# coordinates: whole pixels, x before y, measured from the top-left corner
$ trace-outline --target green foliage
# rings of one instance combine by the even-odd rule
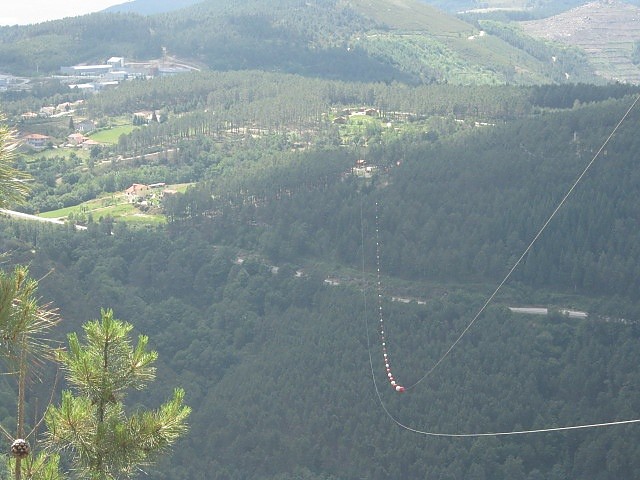
[[[566,83],[568,78],[573,83],[579,82],[600,83],[597,78],[584,52],[574,48],[550,43],[530,37],[512,23],[505,23],[487,20],[479,23],[487,33],[497,36],[516,48],[525,52],[540,61],[540,67],[539,71],[556,83]]]
[[[8,127],[4,122],[2,116],[0,119],[0,208],[6,208],[14,203],[19,203],[23,202],[29,191],[29,186],[24,182],[30,177],[15,167],[15,151],[17,147],[17,142],[15,136],[15,132]]]
[[[148,383],[152,362],[142,354],[152,342],[130,343],[131,328],[103,311],[121,344],[118,370],[101,369],[106,336],[101,321],[89,323],[85,341],[73,334],[64,357],[75,393],[65,392],[60,406],[49,409],[50,432],[85,467],[113,475],[150,460],[146,453],[164,442],[152,434],[160,422],[175,419],[169,430],[180,434],[186,412],[180,389],[166,402],[164,385],[184,384],[193,402],[192,433],[170,459],[145,468],[151,478],[275,479],[392,478],[633,478],[638,468],[640,438],[635,427],[525,438],[421,441],[392,425],[381,410],[371,383],[364,318],[363,289],[374,280],[376,256],[373,233],[379,228],[384,291],[383,309],[398,378],[409,383],[419,377],[449,346],[516,258],[628,106],[635,87],[577,85],[528,88],[332,82],[280,74],[227,72],[127,84],[88,101],[90,111],[128,115],[140,107],[166,110],[167,121],[121,137],[118,153],[180,147],[174,158],[106,162],[87,172],[80,157],[44,156],[27,164],[37,178],[38,195],[31,203],[40,207],[125,188],[131,183],[183,178],[202,181],[165,204],[171,222],[164,228],[133,229],[109,219],[92,223],[86,232],[5,220],[0,229],[0,251],[11,250],[10,262],[28,262],[39,277],[56,267],[41,283],[42,291],[63,309],[70,332],[103,305],[115,305],[119,316],[137,319],[136,325],[150,335],[162,361],[157,384]],[[640,350],[638,326],[638,170],[632,154],[638,150],[634,122],[626,122],[506,288],[433,377],[406,396],[380,391],[385,404],[400,420],[416,428],[447,432],[537,428],[635,417],[640,410],[637,368]],[[559,314],[533,319],[512,314],[504,307],[516,304],[549,305],[555,312],[568,305],[590,311],[589,320],[571,320]],[[345,129],[350,144],[341,146],[340,129],[327,120],[345,107],[376,107],[380,116]],[[364,157],[379,170],[366,181],[348,174],[355,161]],[[374,349],[374,375],[382,385],[385,372]],[[390,300],[395,294],[421,300],[406,304]],[[251,24],[271,36],[263,16]],[[163,405],[151,412],[135,407],[150,402]],[[138,377],[128,367],[139,363],[144,367]],[[324,280],[339,277],[340,285],[331,288]]]
[[[505,77],[495,72],[494,68],[475,64],[462,57],[439,40],[426,37],[421,33],[407,34],[380,33],[363,39],[361,43],[364,49],[376,58],[380,58],[389,63],[398,65],[412,75],[419,79],[420,83],[434,83],[473,84],[477,85],[505,83]]]
[[[113,311],[103,311],[101,321],[88,322],[84,327],[87,343],[86,347],[81,345],[76,334],[69,334],[69,350],[59,353],[59,359],[69,372],[69,380],[79,393],[95,404],[102,402],[106,403],[113,398],[121,399],[123,392],[129,388],[141,389],[155,377],[155,368],[150,365],[157,359],[157,352],[147,352],[148,336],[139,336],[137,345],[134,349],[129,342],[128,338],[133,326],[113,319]]]
[[[150,332],[164,365],[158,372],[160,381],[138,394],[131,392],[133,402],[159,401],[165,386],[179,379],[199,407],[192,412],[190,433],[170,459],[145,470],[151,478],[386,478],[397,474],[407,478],[486,475],[493,479],[520,472],[552,479],[561,471],[571,478],[631,478],[637,465],[638,430],[634,427],[570,434],[533,436],[519,439],[438,440],[423,442],[395,428],[380,409],[370,381],[360,273],[345,273],[342,286],[330,287],[322,281],[334,267],[280,263],[276,273],[265,258],[211,243],[214,231],[186,226],[171,233],[122,229],[109,236],[93,231],[81,233],[51,231],[36,264],[55,257],[58,269],[42,286],[62,300],[70,322],[77,322],[85,310],[114,301],[120,312],[140,319],[139,328]],[[640,408],[637,391],[640,345],[637,324],[597,319],[530,318],[513,315],[497,303],[482,317],[455,352],[427,382],[401,397],[384,387],[381,394],[391,412],[413,427],[438,431],[472,431],[536,427],[632,417]],[[398,285],[385,275],[384,311],[389,328],[388,339],[399,379],[411,383],[440,356],[484,299],[483,292],[461,293],[460,288],[417,282],[407,283],[426,304],[391,302]],[[544,302],[544,293],[524,288],[512,294],[518,301]],[[378,346],[373,346],[374,370],[380,385],[385,379]],[[365,248],[372,246],[370,223]],[[334,209],[334,215],[344,218],[347,213]],[[638,319],[638,308],[626,318]],[[383,257],[392,250],[383,244]],[[294,275],[300,267],[306,275]]]
[[[11,273],[0,269],[0,337],[2,341],[0,348],[2,358],[14,368],[18,367],[25,358],[37,363],[52,356],[50,335],[53,327],[59,322],[59,318],[55,311],[48,305],[41,306],[36,295],[39,282],[29,277],[28,267],[18,266]]]
[[[593,103],[613,99],[618,99],[637,93],[637,89],[634,85],[620,84],[613,84],[605,87],[588,84],[579,84],[569,85],[556,85],[536,86],[532,87],[530,99],[532,104],[537,107],[556,109],[564,109],[571,108],[585,104]]]
[[[0,425],[0,429],[4,435],[10,439],[28,439],[34,431],[27,433],[26,407],[27,403],[27,385],[35,378],[40,378],[39,374],[44,360],[50,360],[53,356],[52,328],[60,321],[57,313],[48,305],[40,305],[36,296],[38,282],[29,277],[28,268],[18,265],[10,274],[0,269],[0,357],[8,368],[6,373],[16,379],[17,391],[17,412],[15,430]],[[27,478],[42,479],[59,479],[58,466],[58,458],[43,452],[37,455],[31,450],[25,458],[13,457],[9,465],[15,479],[19,480],[24,474]],[[15,433],[10,435],[9,429]]]
[[[21,74],[35,72],[58,72],[61,66],[71,65],[84,62],[93,63],[105,60],[116,51],[123,56],[131,58],[140,58],[159,57],[161,51],[158,37],[153,34],[149,20],[140,16],[120,14],[94,14],[49,22],[22,27],[7,27],[0,29],[0,58],[3,64],[12,65],[11,71]]]
[[[59,455],[48,452],[41,452],[36,456],[32,455],[21,461],[21,474],[23,478],[34,480],[65,480],[66,476],[62,472]],[[8,463],[8,472],[15,472],[16,465],[16,461],[13,457]],[[2,478],[11,478],[7,472],[7,476]]]
[[[183,389],[176,389],[172,398],[154,411],[140,410],[129,415],[125,413],[123,401],[128,389],[142,390],[155,376],[155,369],[152,365],[158,357],[156,352],[147,350],[148,337],[140,335],[135,346],[129,341],[132,325],[115,319],[111,310],[102,310],[101,320],[89,322],[84,325],[86,344],[81,344],[76,334],[69,334],[69,351],[59,353],[59,359],[66,371],[69,384],[77,390],[75,396],[70,390],[63,393],[60,407],[51,406],[46,414],[49,442],[54,448],[72,453],[75,468],[84,475],[98,479],[131,478],[139,467],[148,464],[187,431],[185,421],[190,413],[190,408],[183,405],[184,393]]]

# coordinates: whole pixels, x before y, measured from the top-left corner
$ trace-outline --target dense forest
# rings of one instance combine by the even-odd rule
[[[111,237],[98,230],[81,235],[70,231],[44,231],[24,225],[14,225],[10,236],[47,238],[31,262],[38,275],[55,266],[55,271],[41,282],[43,295],[57,299],[66,319],[64,329],[73,329],[74,317],[93,318],[100,305],[114,305],[118,316],[135,319],[137,328],[150,334],[163,359],[159,383],[177,383],[187,390],[190,404],[196,405],[190,436],[154,478],[302,478],[386,478],[390,475],[495,478],[616,478],[634,475],[637,428],[630,427],[594,432],[557,434],[514,440],[425,440],[394,428],[378,405],[369,379],[362,293],[353,287],[329,287],[316,272],[297,279],[294,265],[281,265],[277,272],[257,257],[238,265],[236,250],[210,245],[208,232],[194,229],[169,238],[157,232],[116,231]],[[401,399],[383,390],[384,401],[406,423],[434,431],[468,431],[539,427],[633,416],[640,406],[637,395],[638,330],[635,324],[566,320],[560,316],[531,321],[494,306],[439,374]],[[437,358],[482,299],[453,292],[447,295],[435,290],[425,306],[385,302],[399,377],[413,381]]]
[[[170,459],[147,473],[154,478],[310,479],[416,477],[461,478],[629,478],[637,468],[637,426],[504,439],[427,439],[397,428],[380,408],[370,376],[369,351],[384,404],[400,421],[417,429],[438,432],[467,432],[527,429],[634,418],[640,410],[637,368],[639,349],[637,286],[637,170],[634,159],[638,113],[634,110],[504,290],[436,373],[402,397],[387,389],[374,338],[375,313],[376,228],[379,232],[385,318],[397,377],[409,384],[421,377],[457,337],[631,104],[633,87],[575,86],[504,90],[483,88],[453,95],[445,110],[471,122],[483,98],[493,126],[433,131],[407,130],[392,136],[368,137],[365,145],[320,142],[311,149],[292,151],[277,131],[254,140],[226,143],[200,131],[182,140],[184,150],[177,164],[157,165],[168,174],[186,169],[202,181],[167,205],[167,226],[139,228],[105,218],[89,223],[87,231],[4,220],[0,232],[6,267],[14,263],[29,264],[44,298],[53,299],[65,318],[59,335],[76,329],[106,306],[147,334],[160,355],[159,381],[140,402],[161,399],[166,383],[184,387],[193,410],[190,435],[180,442]],[[522,317],[505,308],[514,305],[548,305],[552,310],[567,307],[589,311],[589,319],[575,320],[556,312],[546,317]],[[447,86],[404,91],[404,99],[423,98],[425,112],[446,100]],[[345,174],[363,154],[379,171],[371,180]],[[360,101],[360,87],[345,84],[331,94]],[[152,167],[110,165],[125,178]],[[499,98],[522,104],[515,115],[504,115]],[[158,82],[158,98],[185,85]],[[9,419],[14,411],[8,396],[0,418]],[[370,101],[382,98],[397,106],[380,91],[372,87]],[[327,97],[303,114],[313,117]],[[393,296],[414,299],[408,303],[392,301]],[[202,96],[202,107],[218,101]],[[238,92],[252,90],[236,80]]]

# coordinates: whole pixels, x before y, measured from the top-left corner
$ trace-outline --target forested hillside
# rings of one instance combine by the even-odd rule
[[[182,386],[193,409],[190,432],[164,464],[148,472],[149,478],[168,479],[546,478],[633,479],[638,468],[640,432],[637,426],[503,438],[459,439],[425,438],[398,428],[383,412],[372,383],[369,354],[385,406],[402,422],[422,431],[459,433],[522,430],[636,418],[640,414],[638,302],[638,168],[635,158],[640,111],[634,109],[505,288],[436,372],[410,392],[400,396],[386,386],[377,335],[376,272],[380,267],[387,341],[398,380],[411,384],[420,378],[457,338],[616,125],[637,94],[637,87],[576,85],[521,88],[386,85],[312,81],[296,76],[227,73],[137,84],[94,98],[85,108],[108,115],[131,115],[131,109],[157,101],[167,114],[166,121],[123,135],[109,161],[91,166],[54,156],[30,162],[40,204],[85,186],[111,193],[138,178],[158,182],[180,175],[195,185],[166,202],[167,226],[134,226],[105,217],[88,221],[86,231],[5,220],[0,223],[0,251],[8,252],[4,264],[28,263],[44,297],[60,307],[64,331],[71,331],[106,307],[147,335],[160,356],[159,382],[140,403],[162,398],[167,383]],[[164,143],[164,148],[180,148],[174,159],[144,162],[142,156],[127,163],[116,157]],[[380,117],[355,116],[342,125],[332,121],[347,107],[372,106]],[[557,313],[542,318],[516,315],[507,306],[544,305]],[[563,307],[589,311],[587,319],[571,319],[558,313]],[[358,159],[375,168],[370,175],[357,175]],[[9,399],[0,407],[0,420],[14,415]]]

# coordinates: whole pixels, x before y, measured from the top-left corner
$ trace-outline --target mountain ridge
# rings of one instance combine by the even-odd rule
[[[166,13],[188,7],[203,1],[204,0],[135,0],[123,3],[106,8],[101,12],[110,13],[122,13],[129,12],[144,15],[153,15],[162,13]]]
[[[565,67],[570,69],[571,79],[587,81],[593,78],[573,71],[578,67],[574,60],[554,64],[545,56],[539,58],[463,21],[416,0],[394,0],[392,7],[380,0],[321,0],[310,2],[291,0],[232,2],[209,0],[169,13],[147,16],[119,13],[103,13],[16,29],[0,29],[0,62],[22,73],[37,66],[42,71],[56,72],[63,64],[96,63],[115,55],[133,58],[159,58],[163,46],[172,54],[201,61],[216,70],[258,69],[349,80],[399,81],[407,83],[443,82],[460,84],[483,83],[491,84],[564,82]],[[562,49],[557,49],[557,57],[563,57]],[[79,41],[83,49],[74,48]]]

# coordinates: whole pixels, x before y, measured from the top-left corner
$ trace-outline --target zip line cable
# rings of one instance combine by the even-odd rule
[[[364,242],[363,213],[362,196],[361,198],[361,212],[360,212],[362,244],[362,274],[364,281],[363,290],[364,316],[367,346],[371,376],[378,401],[382,409],[392,422],[402,429],[425,436],[436,437],[459,438],[499,437],[541,433],[547,433],[598,428],[633,424],[640,423],[640,419],[633,419],[596,423],[544,428],[524,430],[489,432],[454,433],[438,432],[417,429],[407,425],[398,420],[388,409],[382,398],[375,375],[369,329],[368,310]],[[378,267],[378,297],[380,302],[381,281]],[[386,355],[384,357],[386,364],[391,364]],[[377,247],[377,255],[379,251]],[[386,349],[382,350],[386,353]],[[392,386],[396,387],[393,383]]]
[[[378,205],[377,202],[375,206],[376,222],[376,243],[377,293],[377,302],[379,318],[379,332],[386,372],[389,382],[396,392],[401,393],[405,391],[405,388],[396,381],[391,368],[391,360],[387,351],[385,334],[384,319],[382,304],[383,293],[380,270],[380,246],[379,233],[378,210]]]
[[[640,423],[640,418],[605,422],[523,430],[486,432],[474,432],[466,433],[438,432],[414,428],[401,422],[391,413],[384,402],[377,383],[371,350],[371,341],[369,330],[367,290],[365,256],[365,244],[363,211],[364,209],[362,195],[360,195],[360,214],[362,253],[363,305],[367,346],[371,376],[378,401],[385,414],[400,428],[420,435],[433,437],[462,438],[497,437],[582,430],[625,425]],[[443,362],[462,339],[508,280],[560,209],[562,207],[633,109],[640,99],[638,95],[604,142],[534,237],[516,262],[463,331],[433,366],[417,381],[410,386],[397,391],[404,391],[414,387],[425,379]],[[376,202],[376,235],[377,285],[382,346],[388,375],[393,380],[386,350],[381,302],[380,257],[378,215]]]

